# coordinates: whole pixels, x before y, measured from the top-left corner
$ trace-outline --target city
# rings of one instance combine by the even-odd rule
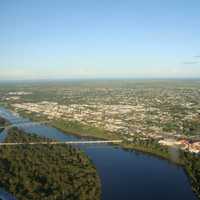
[[[144,88],[117,88],[113,89],[109,84],[105,87],[98,88],[98,86],[93,88],[89,87],[82,90],[82,88],[71,89],[69,88],[66,90],[57,88],[57,90],[60,94],[56,95],[58,99],[63,98],[62,102],[52,102],[49,97],[49,101],[29,102],[23,102],[23,98],[29,96],[33,96],[34,92],[27,92],[21,91],[13,92],[9,92],[2,97],[2,100],[10,102],[12,101],[11,107],[17,112],[24,111],[30,114],[43,115],[49,120],[59,120],[77,122],[84,125],[100,128],[106,131],[117,134],[125,140],[132,141],[135,137],[139,137],[142,140],[154,139],[160,144],[169,146],[173,146],[196,153],[200,153],[200,139],[199,135],[200,127],[199,123],[200,119],[200,107],[198,100],[200,100],[200,90],[197,82],[190,88],[179,88],[176,84],[170,88],[154,88],[153,83],[150,88],[144,84]],[[78,100],[76,99],[78,94],[79,96]],[[129,83],[131,87],[130,80]]]
[[[54,1],[48,0],[0,0],[0,200],[188,200],[200,200],[200,11],[200,0],[189,1],[175,0],[160,1],[156,0],[108,0],[104,1],[86,0],[58,0]]]

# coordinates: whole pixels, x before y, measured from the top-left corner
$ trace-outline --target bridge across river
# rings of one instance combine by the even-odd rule
[[[112,143],[110,144],[120,143],[123,141],[121,140],[89,140],[83,141],[85,140],[80,140],[78,141],[50,141],[32,142],[28,142],[24,143],[18,142],[6,143],[2,142],[1,141],[0,146],[10,146],[27,145],[51,145],[68,144],[78,145],[81,144],[105,144]],[[43,125],[51,123],[49,122],[51,121],[33,122],[29,122],[31,121],[26,122],[22,121],[24,122],[20,122],[12,124],[5,126],[0,127],[0,129],[8,130],[9,129],[15,127],[20,127],[20,126],[24,127],[38,125]]]
[[[123,142],[121,141],[123,140],[99,140],[93,141],[90,140],[86,141],[59,141],[43,142],[29,142],[23,143],[19,142],[18,144],[18,142],[14,143],[0,143],[0,146],[10,146],[27,145],[51,145],[68,144],[78,144],[76,145],[81,144],[106,144],[110,143],[114,144]]]

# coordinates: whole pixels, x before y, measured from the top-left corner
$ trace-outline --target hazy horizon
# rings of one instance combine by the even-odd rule
[[[200,81],[200,77],[162,77],[145,77],[147,78],[141,77],[136,78],[132,77],[113,77],[115,78],[109,77],[101,77],[97,78],[93,77],[94,78],[55,78],[37,79],[2,79],[1,78],[0,83],[13,82],[68,82],[73,81],[71,82],[82,81],[121,81],[119,80],[126,81]]]

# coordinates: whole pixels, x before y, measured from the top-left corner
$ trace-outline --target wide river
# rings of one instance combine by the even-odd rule
[[[102,189],[102,199],[105,200],[174,200],[198,200],[192,190],[187,177],[182,167],[172,164],[165,160],[160,159],[156,157],[148,155],[135,151],[127,151],[121,148],[117,148],[111,145],[81,145],[80,148],[84,150],[87,155],[91,158],[97,169],[101,179]],[[17,125],[21,128],[26,131],[50,138],[56,139],[61,141],[66,140],[80,140],[80,139],[69,134],[67,135],[54,128],[49,127],[42,125],[32,125]],[[0,115],[8,120],[12,123],[15,123],[28,120],[20,117],[17,115],[3,108],[0,108]],[[13,199],[4,193],[6,192],[0,189],[0,198],[7,200]],[[0,135],[0,142],[3,142],[7,134],[3,131]]]

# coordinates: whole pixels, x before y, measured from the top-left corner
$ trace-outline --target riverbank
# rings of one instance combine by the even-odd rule
[[[78,137],[88,139],[102,139],[107,140],[111,139],[113,140],[118,139],[122,139],[122,137],[118,136],[115,134],[107,134],[109,135],[103,134],[99,134],[99,132],[95,133],[94,131],[90,131],[86,133],[87,128],[82,128],[82,130],[80,124],[77,129],[75,127],[71,128],[72,127],[68,126],[66,122],[62,122],[62,123],[56,121],[51,123],[52,126],[66,134],[71,134]],[[183,165],[183,164],[180,160],[176,160],[172,158],[167,148],[164,147],[159,145],[157,148],[153,148],[154,146],[152,145],[147,147],[147,146],[141,144],[139,145],[134,143],[130,143],[130,142],[125,141],[119,144],[115,144],[115,145],[127,150],[134,150],[138,151],[152,155],[159,157],[163,159],[166,159],[175,164],[178,164]],[[87,130],[91,130],[93,129],[89,129]]]
[[[75,136],[84,138],[89,139],[96,139],[111,140],[115,140],[122,139],[119,135],[112,133],[96,127],[92,127],[84,125],[74,121],[67,121],[55,119],[56,120],[50,120],[45,116],[41,115],[39,116],[35,114],[31,114],[23,111],[19,111],[18,114],[23,117],[26,118],[31,119],[29,120],[39,122],[46,121],[44,122],[49,121],[47,125],[58,129],[59,130],[67,134],[71,134]]]
[[[56,120],[51,122],[53,123],[49,124],[56,128],[66,133],[68,133],[72,134],[76,136],[87,138],[99,139],[112,140],[121,139],[117,135],[99,128],[86,126],[87,125],[81,125],[80,123],[74,122],[66,122],[62,120]]]
[[[174,148],[168,148],[157,143],[157,141],[152,140],[148,142],[144,141],[140,141],[136,140],[135,142],[128,142],[126,141],[119,144],[114,144],[117,146],[129,151],[134,150],[132,151],[137,151],[154,156],[158,157],[159,158],[167,160],[171,163],[181,166],[185,171],[191,184],[193,190],[198,198],[200,199],[200,157],[197,156],[190,153],[184,152],[178,149]],[[97,134],[91,131],[89,131],[86,135],[85,132],[85,128],[81,129],[81,126],[78,126],[78,128],[73,127],[73,129],[69,128],[71,127],[64,124],[67,124],[65,123],[52,122],[52,126],[63,132],[67,134],[71,134],[82,138],[103,139],[122,139],[121,137],[117,137],[115,134],[111,134],[108,136],[104,137],[104,135]],[[193,163],[193,167],[191,170],[191,163]]]
[[[192,187],[195,192],[200,199],[200,187],[199,189],[200,181],[200,174],[199,169],[200,158],[196,159],[192,154],[188,154],[191,155],[190,157],[180,151],[180,152],[175,149],[170,149],[160,145],[156,142],[152,140],[147,142],[145,141],[136,140],[132,142],[124,142],[121,144],[119,146],[125,149],[130,150],[138,151],[147,154],[153,155],[163,159],[165,159],[175,164],[182,166],[185,170],[191,182]],[[63,120],[55,120],[50,122],[49,126],[50,125],[67,134],[71,134],[82,138],[105,139],[119,139],[119,136],[115,134],[106,134],[106,132],[99,131],[99,130],[95,128],[85,127],[80,125],[80,124],[68,122],[64,122]],[[28,114],[24,112],[25,113],[20,113],[22,116],[27,117],[34,121],[45,121],[48,119],[44,116],[37,116],[32,114]],[[192,167],[191,166],[191,162],[192,164],[193,162]]]
[[[5,119],[0,116],[0,133],[4,130],[4,126],[6,126],[10,124],[8,121],[8,120]]]
[[[9,121],[4,118],[3,119],[0,115],[0,127],[2,127],[6,126],[10,124]]]

